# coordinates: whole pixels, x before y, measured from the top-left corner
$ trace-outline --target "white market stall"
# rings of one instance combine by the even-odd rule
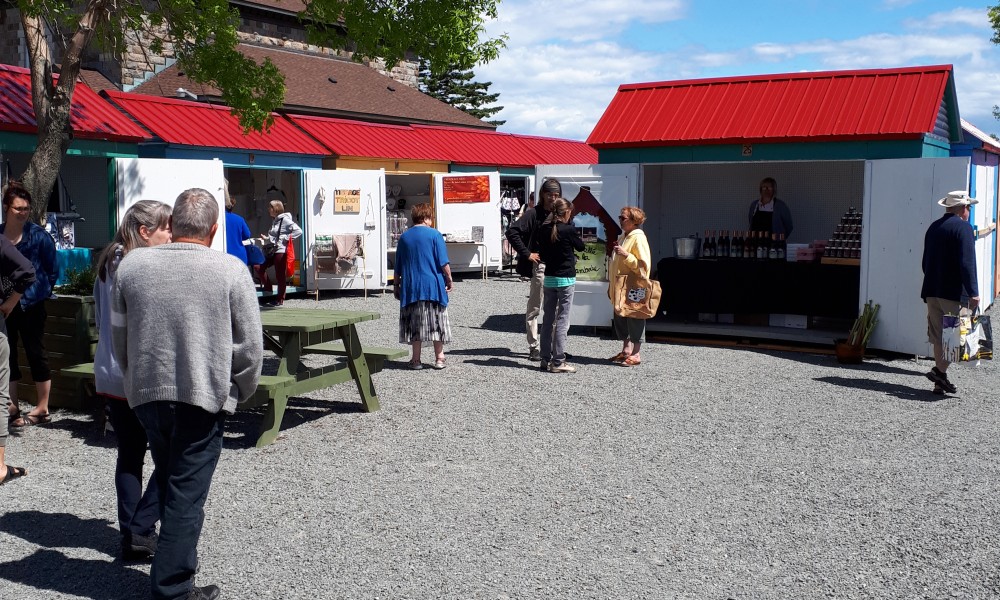
[[[363,170],[340,169],[325,171],[304,171],[305,187],[304,225],[307,253],[304,259],[309,290],[359,290],[382,289],[387,285],[388,277],[387,261],[386,178],[383,170]]]
[[[117,158],[116,164],[117,204],[117,221],[119,225],[128,208],[141,199],[157,200],[172,206],[180,193],[191,188],[201,188],[210,192],[219,204],[218,230],[212,242],[211,248],[225,253],[225,201],[224,192],[225,180],[223,163],[217,160],[158,159],[142,158]]]
[[[477,173],[434,174],[434,192],[435,226],[444,235],[453,272],[482,272],[484,278],[490,269],[499,269],[502,264],[502,241],[500,207],[500,175],[496,172]]]

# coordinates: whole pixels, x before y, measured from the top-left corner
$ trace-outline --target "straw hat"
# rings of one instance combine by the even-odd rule
[[[969,196],[967,192],[959,190],[950,192],[943,198],[936,202],[943,207],[947,208],[977,204],[978,200]]]

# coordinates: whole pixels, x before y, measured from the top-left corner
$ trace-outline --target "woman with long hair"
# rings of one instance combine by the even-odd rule
[[[123,374],[113,355],[111,329],[111,296],[119,264],[126,254],[138,248],[149,247],[171,242],[170,206],[159,201],[140,200],[128,209],[114,238],[99,256],[94,290],[96,319],[99,337],[94,366],[97,393],[104,397],[110,412],[110,419],[116,435],[118,451],[115,476],[118,518],[121,536],[122,556],[124,560],[144,560],[155,554],[157,543],[156,524],[159,518],[158,486],[155,474],[151,477],[144,493],[142,487],[142,475],[148,440],[144,429],[130,407],[125,397]]]
[[[272,288],[267,273],[267,268],[273,265],[278,286],[277,298],[271,304],[281,306],[285,298],[286,289],[287,265],[286,251],[289,240],[294,240],[302,235],[302,229],[293,221],[291,213],[285,212],[284,203],[278,200],[274,200],[269,203],[269,214],[273,219],[272,226],[267,234],[262,234],[261,237],[265,242],[266,261],[258,267],[258,276],[266,293],[270,293]]]
[[[576,251],[583,251],[585,246],[577,230],[570,222],[572,214],[572,204],[564,198],[558,198],[552,202],[550,213],[538,230],[537,247],[540,260],[545,266],[543,285],[543,321],[540,333],[541,370],[556,373],[575,373],[577,368],[566,363],[565,348],[576,281]]]

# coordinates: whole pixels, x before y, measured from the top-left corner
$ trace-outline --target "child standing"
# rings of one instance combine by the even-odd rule
[[[540,260],[545,266],[545,275],[543,285],[543,322],[540,336],[541,370],[556,373],[574,373],[577,369],[565,362],[565,348],[576,281],[576,251],[584,250],[584,243],[575,227],[569,223],[572,211],[572,204],[562,197],[553,202],[552,209],[549,216],[540,228],[536,237]]]

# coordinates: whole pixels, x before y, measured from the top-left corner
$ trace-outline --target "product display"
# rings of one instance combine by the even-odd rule
[[[861,259],[862,213],[851,207],[844,215],[835,229],[824,252],[823,256],[829,258],[842,258]]]
[[[769,234],[765,232],[754,231],[724,230],[705,230],[705,236],[702,241],[701,258],[710,259],[715,258],[738,259],[773,260],[786,260],[787,244],[784,234]]]

